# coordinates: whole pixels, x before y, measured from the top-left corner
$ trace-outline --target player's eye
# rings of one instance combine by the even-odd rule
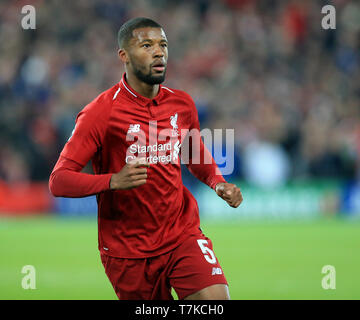
[[[150,44],[146,43],[142,45],[142,47],[149,48],[150,46]]]

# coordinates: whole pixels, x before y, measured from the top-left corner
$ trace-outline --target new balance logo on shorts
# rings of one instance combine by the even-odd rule
[[[221,275],[222,273],[222,269],[219,267],[213,267],[212,271],[212,275]]]

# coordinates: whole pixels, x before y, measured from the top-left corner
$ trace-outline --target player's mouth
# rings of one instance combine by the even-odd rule
[[[152,69],[153,69],[158,72],[164,72],[165,68],[165,64],[162,62],[156,62],[152,64]]]

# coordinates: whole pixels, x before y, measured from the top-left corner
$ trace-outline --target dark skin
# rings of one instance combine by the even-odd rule
[[[118,56],[125,66],[126,76],[127,81],[132,88],[144,97],[153,98],[158,94],[160,80],[165,77],[166,68],[168,57],[168,42],[164,31],[160,28],[140,28],[133,31],[133,36],[125,46],[118,51]],[[145,184],[147,179],[147,169],[150,165],[141,159],[126,164],[118,173],[112,175],[109,187],[113,190],[121,190],[134,188]],[[191,300],[223,300],[230,299],[228,286],[224,284],[216,284],[203,289],[185,298]],[[217,195],[227,202],[230,206],[235,208],[239,206],[243,199],[240,189],[236,185],[229,183],[217,183],[215,190]],[[159,80],[159,83],[148,83],[139,78],[138,71],[155,81]]]
[[[152,98],[158,94],[159,88],[159,84],[152,85],[142,81],[136,77],[134,69],[136,68],[140,69],[143,74],[150,74],[155,78],[161,78],[165,76],[166,68],[168,57],[168,42],[164,31],[159,28],[141,28],[133,31],[133,36],[129,41],[125,48],[118,51],[119,58],[125,65],[127,81],[134,90],[145,97]],[[163,64],[164,68],[162,71],[154,69],[154,65],[158,64]]]
[[[154,69],[152,66],[157,63],[162,63],[166,67],[168,55],[167,42],[166,36],[163,30],[158,28],[141,28],[133,31],[133,36],[125,47],[118,51],[119,58],[125,65],[126,75],[126,79],[130,86],[137,92],[143,96],[150,98],[154,97],[158,94],[159,88],[159,84],[151,85],[140,80],[135,74],[134,67],[139,68],[143,73],[161,77],[165,72],[165,68],[162,72]],[[110,189],[129,189],[140,186],[146,183],[147,175],[147,169],[150,165],[143,161],[126,164],[121,171],[113,175],[110,182]]]

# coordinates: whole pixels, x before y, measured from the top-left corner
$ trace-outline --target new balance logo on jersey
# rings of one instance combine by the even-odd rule
[[[219,267],[213,267],[212,271],[212,275],[221,275],[222,273],[222,269]]]
[[[135,133],[140,131],[140,124],[130,124],[129,128],[127,133]]]

